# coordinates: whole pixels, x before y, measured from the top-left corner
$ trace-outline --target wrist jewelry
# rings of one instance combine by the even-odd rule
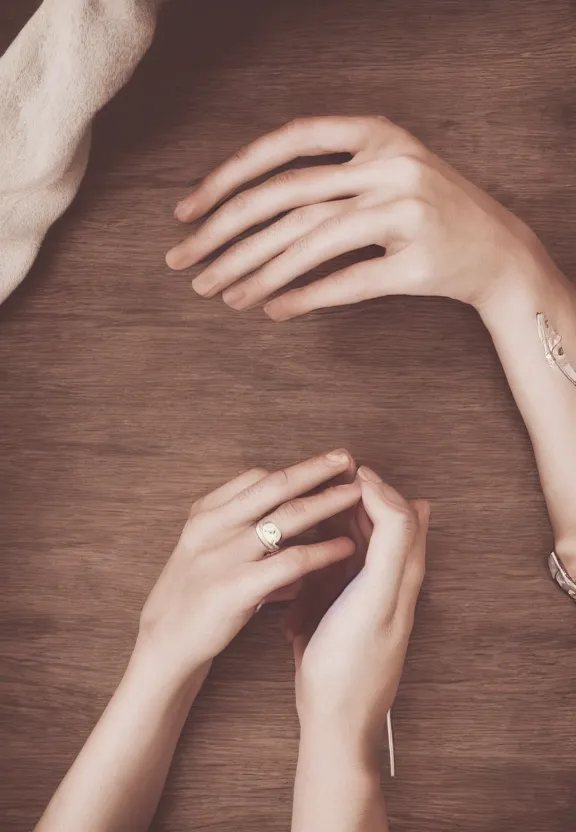
[[[551,367],[555,367],[561,371],[566,378],[576,386],[576,371],[572,366],[569,361],[562,345],[562,338],[552,327],[548,319],[541,313],[537,313],[537,319],[538,329],[540,338],[544,347],[545,355],[548,362]]]
[[[576,583],[566,570],[559,557],[554,551],[549,555],[548,562],[550,572],[552,577],[564,592],[567,593],[576,603]]]
[[[395,754],[392,721],[391,715],[391,711],[388,711],[387,716],[387,728],[388,746],[390,769],[390,775],[393,779],[395,776]]]

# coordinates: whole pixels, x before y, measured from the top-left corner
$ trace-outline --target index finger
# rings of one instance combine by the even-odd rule
[[[352,459],[346,450],[340,449],[272,473],[238,495],[225,505],[222,522],[233,526],[249,524],[262,518],[279,506],[305,494],[344,473],[352,464]]]
[[[301,156],[311,156],[342,152],[357,153],[365,144],[370,120],[366,118],[348,117],[322,117],[293,120],[277,130],[267,134],[239,150],[210,173],[191,194],[179,203],[175,212],[176,217],[183,222],[189,222],[203,215],[245,183]]]

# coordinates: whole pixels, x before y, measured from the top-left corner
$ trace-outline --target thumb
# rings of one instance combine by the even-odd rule
[[[374,576],[372,584],[379,597],[380,604],[389,607],[390,614],[394,613],[408,556],[412,548],[419,523],[418,516],[413,508],[395,489],[381,481],[377,474],[369,469],[360,469],[359,475],[362,479],[362,503],[374,527],[370,541],[366,558],[366,570]]]

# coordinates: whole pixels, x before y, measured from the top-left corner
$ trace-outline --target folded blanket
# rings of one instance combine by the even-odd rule
[[[20,283],[31,266],[49,226],[69,207],[77,191],[87,165],[90,143],[90,125],[95,114],[127,81],[153,39],[157,9],[162,0],[46,0],[0,60],[0,303]]]

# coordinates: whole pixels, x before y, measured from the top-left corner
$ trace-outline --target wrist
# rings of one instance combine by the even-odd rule
[[[344,717],[334,721],[321,719],[301,720],[300,743],[300,757],[307,760],[319,759],[328,765],[335,765],[367,770],[378,769],[379,748],[381,731],[365,726],[354,725]]]
[[[166,652],[159,651],[148,641],[139,635],[126,671],[125,678],[138,685],[144,690],[170,696],[179,696],[195,698],[202,686],[211,667],[211,661],[182,663],[172,659]]]
[[[513,269],[504,277],[500,279],[497,287],[488,300],[475,306],[485,325],[492,335],[498,335],[503,328],[510,329],[513,322],[519,318],[533,321],[540,312],[555,320],[559,327],[565,318],[575,319],[576,307],[576,289],[560,271],[544,251],[538,255],[523,252],[526,256],[516,259]]]

